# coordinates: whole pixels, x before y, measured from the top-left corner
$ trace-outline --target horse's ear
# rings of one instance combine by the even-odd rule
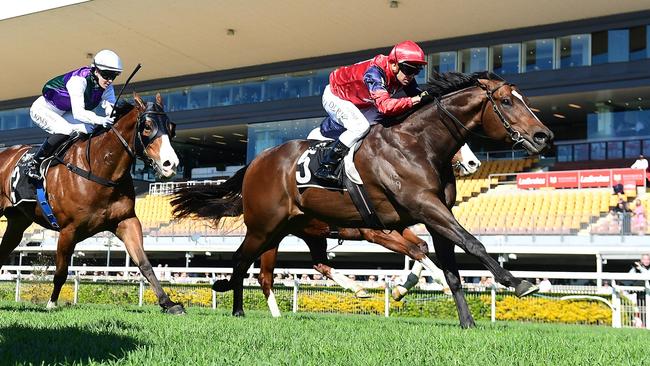
[[[156,99],[156,104],[160,106],[162,108],[164,107],[163,102],[163,100],[159,92],[158,94],[157,92],[156,96],[155,101]]]
[[[136,92],[133,92],[133,97],[136,104],[136,107],[140,110],[146,110],[146,106],[142,99],[140,97]]]

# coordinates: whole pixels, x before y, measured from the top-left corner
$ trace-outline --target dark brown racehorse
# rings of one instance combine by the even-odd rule
[[[390,231],[362,228],[333,228],[325,222],[312,221],[309,226],[305,228],[304,234],[314,237],[322,236],[342,240],[364,240],[381,245],[393,251],[410,257],[415,260],[421,259],[413,257],[412,249],[428,251],[428,244],[409,229],[405,229],[402,233]],[[360,285],[344,276],[340,275],[330,266],[325,247],[322,242],[308,241],[314,269],[327,278],[331,279],[341,286],[351,291],[359,298],[371,297]],[[274,283],[274,271],[277,259],[278,247],[270,249],[260,256],[260,270],[258,281],[266,298],[273,316],[281,316],[271,289]],[[472,174],[482,165],[466,143],[452,156],[451,165],[456,175],[465,176]],[[400,300],[416,282],[407,282],[409,285],[399,284],[392,291],[394,300]],[[419,279],[422,266],[416,263],[413,272],[414,278]],[[455,192],[450,192],[449,199],[455,203]],[[444,281],[444,278],[436,278],[436,280]],[[434,277],[442,273],[434,273]]]
[[[455,194],[455,180],[449,161],[472,132],[480,126],[489,138],[523,146],[531,154],[539,153],[548,147],[554,135],[532,113],[519,89],[490,73],[470,74],[449,73],[435,76],[428,91],[434,95],[445,95],[440,100],[423,106],[402,121],[389,127],[373,126],[356,153],[354,161],[379,216],[386,228],[402,232],[410,225],[423,222],[431,235],[436,253],[457,306],[461,327],[472,327],[474,323],[463,294],[454,253],[455,245],[479,259],[501,284],[514,288],[519,297],[539,290],[529,282],[516,278],[487,253],[484,246],[457,222],[450,210],[451,195]],[[285,235],[294,234],[305,240],[324,241],[324,239],[304,234],[304,230],[314,219],[339,227],[364,227],[360,216],[347,193],[310,188],[300,192],[296,186],[296,162],[308,145],[303,139],[285,143],[262,153],[230,179],[214,189],[208,201],[206,191],[200,202],[193,201],[192,186],[180,191],[173,203],[177,218],[193,215],[218,219],[243,212],[247,231],[244,241],[233,257],[234,267],[230,281],[214,283],[217,290],[234,290],[234,313],[241,316],[243,280],[250,265],[264,252],[277,246]]]
[[[92,173],[102,184],[74,173],[63,164],[51,167],[47,173],[47,187],[48,199],[60,228],[57,246],[54,285],[48,308],[56,307],[60,291],[66,280],[71,256],[77,243],[102,231],[110,231],[123,241],[128,253],[150,284],[158,298],[160,306],[169,313],[185,313],[182,305],[172,302],[161,286],[143,249],[143,237],[141,224],[135,213],[135,194],[130,168],[136,157],[149,162],[160,176],[168,178],[173,176],[179,161],[170,143],[175,128],[164,112],[160,95],[156,95],[156,103],[145,104],[138,96],[134,94],[135,106],[125,103],[117,107],[116,123],[108,130],[94,131],[89,138],[78,141],[70,147],[63,160],[70,164]],[[30,146],[12,146],[0,154],[0,179],[1,184],[0,213],[7,217],[8,226],[0,244],[0,265],[4,262],[19,243],[26,228],[33,222],[46,228],[50,226],[39,205],[22,203],[14,207],[10,200],[10,177],[16,163]]]

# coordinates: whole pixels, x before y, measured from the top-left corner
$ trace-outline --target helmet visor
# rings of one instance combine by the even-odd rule
[[[98,69],[98,72],[103,79],[108,81],[109,80],[115,80],[116,77],[120,75],[120,71],[104,70]]]
[[[416,65],[410,64],[406,62],[402,62],[398,64],[399,68],[400,71],[407,76],[414,76],[419,74],[419,72],[423,69],[422,65]]]

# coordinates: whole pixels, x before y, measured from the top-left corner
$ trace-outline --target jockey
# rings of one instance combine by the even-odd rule
[[[47,82],[42,90],[42,95],[32,104],[30,115],[34,123],[52,135],[45,140],[28,165],[25,174],[34,179],[41,179],[39,170],[41,162],[72,134],[85,133],[91,133],[95,126],[109,127],[113,122],[113,118],[109,117],[116,99],[112,83],[117,76],[122,72],[122,63],[117,54],[110,50],[102,50],[96,54],[90,66],[85,66],[54,78]],[[100,103],[107,116],[99,116],[93,111]]]
[[[321,131],[325,137],[333,130],[345,128],[345,130],[334,143],[315,174],[318,178],[335,181],[339,180],[335,171],[341,159],[348,153],[349,149],[369,131],[371,122],[379,121],[383,116],[393,116],[401,114],[421,102],[421,92],[414,78],[426,64],[424,51],[414,41],[407,41],[396,44],[387,57],[380,54],[369,60],[336,69],[329,76],[330,84],[325,88],[322,99],[322,103],[329,116],[321,126]],[[402,89],[407,97],[399,98],[391,98],[394,94]]]

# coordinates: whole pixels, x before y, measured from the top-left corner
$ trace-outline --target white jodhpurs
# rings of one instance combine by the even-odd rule
[[[349,148],[353,146],[357,141],[364,137],[370,128],[370,124],[368,120],[360,110],[351,102],[340,98],[332,93],[328,84],[323,92],[322,103],[325,110],[332,120],[346,128],[346,130],[340,136],[338,140]]]
[[[50,134],[62,134],[69,135],[74,131],[90,134],[96,126],[78,121],[74,119],[71,112],[64,112],[47,102],[45,98],[41,96],[33,103],[30,109],[30,115],[35,124]]]

